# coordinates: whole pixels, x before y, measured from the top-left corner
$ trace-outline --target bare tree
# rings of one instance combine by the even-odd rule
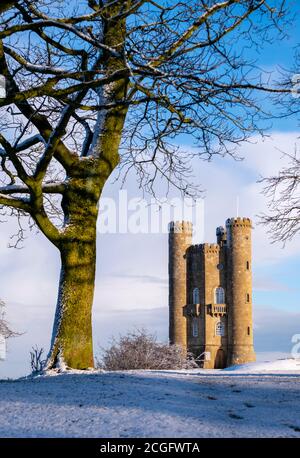
[[[3,14],[0,29],[0,72],[6,79],[7,95],[0,103],[2,185],[0,191],[0,204],[19,218],[20,228],[16,245],[23,234],[22,217],[27,216],[59,251],[61,258],[61,271],[58,299],[51,346],[47,367],[55,367],[62,360],[68,367],[83,368],[93,366],[91,314],[95,275],[96,227],[99,200],[105,183],[117,167],[122,181],[131,169],[136,170],[141,187],[152,192],[156,177],[163,178],[183,192],[193,194],[194,188],[190,175],[190,161],[195,156],[209,159],[214,155],[234,154],[234,147],[253,133],[264,132],[262,120],[271,117],[264,107],[264,97],[271,94],[289,95],[290,88],[265,83],[253,59],[247,58],[249,47],[255,49],[277,37],[284,38],[284,31],[288,20],[283,1],[249,0],[234,0],[216,1],[192,0],[186,2],[166,0],[91,0],[71,3],[63,0],[22,0]],[[194,139],[196,147],[189,152],[178,150],[175,139],[181,133],[188,134]]]
[[[9,325],[5,318],[5,312],[4,310],[5,304],[1,299],[0,301],[0,335],[7,339],[9,338],[18,336],[19,334],[13,331],[12,330]]]
[[[287,165],[276,175],[263,178],[259,181],[265,185],[263,192],[268,199],[268,213],[264,213],[260,215],[260,222],[268,227],[268,232],[273,242],[283,242],[283,244],[292,239],[300,233],[300,161],[299,154],[296,148],[294,154],[283,153],[287,161]]]
[[[45,367],[46,361],[43,357],[44,353],[44,349],[40,348],[36,345],[37,346],[32,347],[32,349],[30,352],[30,364],[31,370],[34,375],[43,371],[44,367]]]

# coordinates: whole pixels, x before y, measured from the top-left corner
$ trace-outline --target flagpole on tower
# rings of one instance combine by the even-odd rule
[[[239,207],[240,201],[239,202],[239,197],[237,194],[236,201],[236,217],[239,217]]]

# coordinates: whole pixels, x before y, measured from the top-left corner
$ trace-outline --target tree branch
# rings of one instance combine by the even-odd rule
[[[29,201],[30,200],[17,199],[9,196],[3,195],[0,192],[0,205],[2,205],[6,206],[25,211],[25,212],[30,213],[31,211],[31,207]]]
[[[30,194],[30,190],[27,186],[21,185],[6,185],[8,186],[0,187],[0,193],[4,195],[19,194]],[[65,190],[66,185],[63,183],[46,183],[42,185],[42,191],[43,193],[54,194],[63,194]]]

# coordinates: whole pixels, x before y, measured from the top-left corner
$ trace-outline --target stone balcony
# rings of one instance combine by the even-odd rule
[[[205,306],[200,304],[188,304],[184,307],[183,311],[183,315],[186,317],[196,317],[200,316],[201,312],[201,308],[207,307],[206,308],[206,313],[210,314],[212,316],[223,316],[227,314],[227,305],[225,304],[209,304]]]
[[[208,304],[207,307],[207,313],[211,314],[213,316],[222,316],[227,314],[227,305],[225,304]]]
[[[184,316],[189,317],[187,316],[192,316],[196,317],[200,315],[200,304],[187,304],[184,308]]]

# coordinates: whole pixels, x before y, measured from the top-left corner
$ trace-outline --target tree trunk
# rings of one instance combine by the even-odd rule
[[[96,223],[93,231],[94,237],[89,236],[87,239],[80,239],[80,236],[86,229],[84,220],[81,225],[72,229],[73,234],[77,232],[79,236],[62,243],[60,248],[61,260],[61,270],[57,305],[53,329],[51,347],[47,363],[47,369],[58,367],[68,367],[78,369],[85,369],[94,367],[92,336],[92,308],[94,292],[96,257]]]
[[[46,367],[50,368],[62,366],[78,369],[86,369],[94,366],[92,339],[92,324],[91,319],[95,277],[96,251],[96,224],[98,212],[98,204],[101,193],[108,178],[119,163],[119,147],[128,106],[118,105],[118,101],[123,101],[126,96],[128,81],[128,76],[117,80],[102,88],[101,103],[116,104],[116,107],[99,111],[90,153],[87,157],[82,157],[69,167],[67,185],[62,198],[62,207],[65,218],[65,224],[62,236],[58,246],[60,251],[62,264],[58,298],[51,347]],[[126,18],[106,21],[104,45],[115,48],[121,57],[112,56],[109,51],[104,59],[107,75],[124,68],[123,51],[126,29]],[[120,5],[119,3],[110,14],[118,16]]]

